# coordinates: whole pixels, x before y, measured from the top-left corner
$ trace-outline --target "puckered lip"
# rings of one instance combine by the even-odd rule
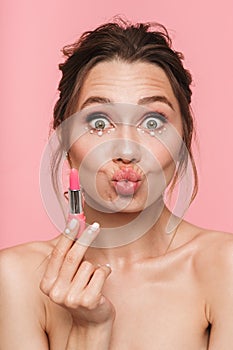
[[[123,181],[138,182],[142,180],[142,176],[136,170],[131,167],[122,167],[122,168],[118,170],[113,174],[112,181],[116,182]]]

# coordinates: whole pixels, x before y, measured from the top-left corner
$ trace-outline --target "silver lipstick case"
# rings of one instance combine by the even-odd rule
[[[82,202],[82,198],[81,191],[79,190],[69,190],[69,205],[70,213],[73,214],[79,214],[83,212]]]

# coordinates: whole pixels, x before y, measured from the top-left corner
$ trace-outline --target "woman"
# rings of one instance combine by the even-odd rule
[[[171,41],[164,27],[158,26],[154,29],[148,24],[132,25],[122,21],[104,25],[91,32],[85,33],[78,42],[64,49],[67,60],[59,66],[63,74],[59,87],[60,97],[54,109],[54,129],[59,130],[62,150],[66,152],[70,167],[79,169],[81,182],[85,192],[84,212],[88,226],[83,232],[81,222],[70,216],[64,233],[51,241],[31,243],[8,249],[1,253],[1,349],[39,349],[69,350],[74,349],[114,349],[209,350],[231,349],[233,345],[233,314],[232,235],[225,233],[207,231],[175,217],[164,204],[164,193],[167,187],[172,194],[176,184],[191,164],[194,176],[194,183],[191,199],[195,197],[197,186],[196,171],[191,150],[193,123],[190,111],[191,95],[191,75],[182,66],[182,55],[171,48]],[[54,179],[61,156],[57,155],[54,164]]]

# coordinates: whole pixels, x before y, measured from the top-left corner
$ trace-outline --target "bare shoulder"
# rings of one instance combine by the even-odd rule
[[[222,264],[228,264],[229,262],[233,262],[233,235],[232,233],[217,231],[202,229],[200,229],[197,233],[193,242],[195,246],[196,257],[200,262],[200,264],[206,264],[209,266],[213,266],[221,268]]]
[[[210,324],[214,325],[213,330],[211,333],[211,345],[217,343],[219,345],[215,348],[223,348],[222,342],[227,341],[232,344],[232,327],[233,315],[232,317],[233,303],[232,293],[233,287],[233,236],[231,233],[211,231],[207,231],[203,237],[201,237],[197,257],[197,265],[199,265],[198,274],[200,284],[205,296],[206,312],[206,316],[210,323]],[[223,330],[220,324],[224,325]]]
[[[194,269],[197,276],[200,280],[207,281],[219,279],[223,277],[223,273],[230,273],[233,279],[233,233],[210,230],[196,226],[184,221],[182,227],[179,238],[178,246],[181,249],[176,252],[183,251],[185,260],[188,257],[192,259]]]
[[[200,237],[200,241],[198,245],[198,249],[199,253],[197,255],[203,268],[202,270],[206,277],[212,280],[214,278],[215,282],[220,281],[227,275],[229,279],[233,280],[233,234],[225,232],[211,231],[207,231]],[[208,266],[208,269],[204,269],[204,266]]]
[[[199,288],[202,292],[206,306],[206,314],[210,323],[213,323],[214,318],[220,318],[220,314],[224,312],[227,314],[229,310],[229,307],[233,307],[233,300],[232,296],[233,284],[233,234],[231,233],[203,229],[187,224],[187,228],[190,228],[189,232],[193,232],[193,237],[186,246],[187,248],[186,255],[192,256],[193,268],[195,272],[196,279],[199,284]]]
[[[227,257],[231,258],[233,253],[233,234],[228,232],[210,230],[199,227],[189,223],[185,221],[183,221],[181,236],[183,237],[185,243],[190,244],[191,248],[197,257],[197,258],[201,259],[201,258],[210,260],[211,258],[215,259],[217,254],[219,258],[223,258],[224,261]]]
[[[15,284],[16,281],[21,282],[19,281],[25,282],[33,279],[34,280],[41,278],[47,264],[48,259],[54,246],[55,239],[50,241],[40,242],[32,242],[23,244],[5,249],[0,251],[0,265],[1,267],[0,272],[1,276],[4,280],[8,280],[13,279]]]
[[[31,342],[32,336],[34,341],[33,346],[34,349],[48,349],[48,342],[46,334],[47,330],[47,317],[46,308],[47,302],[46,297],[39,288],[41,279],[44,273],[47,263],[55,242],[55,241],[29,243],[20,245],[10,248],[5,249],[0,252],[0,273],[1,287],[0,312],[1,344],[4,349],[13,349],[19,348],[27,349],[31,349]],[[27,338],[30,333],[31,337]]]

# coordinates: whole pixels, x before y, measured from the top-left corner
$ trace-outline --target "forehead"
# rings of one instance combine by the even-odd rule
[[[78,100],[78,109],[81,109],[84,103],[93,96],[107,98],[112,102],[121,103],[129,103],[138,104],[139,101],[146,97],[153,96],[163,96],[174,105],[175,109],[179,110],[179,106],[174,94],[169,80],[162,68],[152,63],[140,62],[127,63],[120,60],[115,59],[111,61],[101,62],[96,65],[88,72],[81,88]]]

